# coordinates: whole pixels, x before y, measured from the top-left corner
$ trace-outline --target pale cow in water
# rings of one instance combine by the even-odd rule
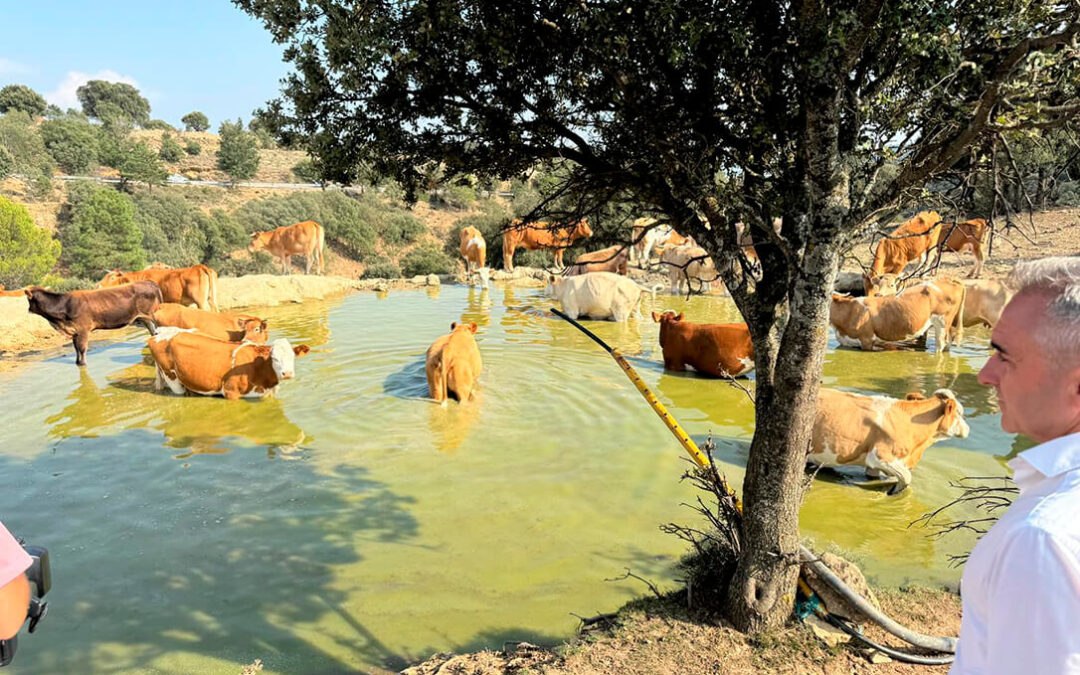
[[[868,396],[822,388],[819,397],[810,450],[807,459],[809,464],[826,467],[863,466],[871,477],[890,476],[897,480],[888,494],[898,494],[913,482],[911,472],[929,446],[948,437],[966,438],[970,430],[964,418],[964,409],[953,392],[947,389],[939,389],[928,399],[917,393],[908,394],[905,401],[883,396]]]
[[[233,342],[251,341],[260,345],[267,341],[267,322],[255,316],[228,312],[212,312],[196,309],[173,303],[162,303],[152,315],[154,322],[161,327],[174,327],[184,329],[194,329],[201,334],[218,339]]]
[[[963,323],[964,327],[983,325],[993,328],[997,323],[1005,306],[1012,297],[1012,291],[1002,282],[990,280],[968,279],[963,281],[966,291],[963,310]]]
[[[596,251],[581,254],[575,259],[575,263],[563,273],[567,276],[574,276],[591,272],[610,272],[622,275],[628,275],[628,248],[623,245],[615,245]]]
[[[557,277],[553,275],[549,276],[548,293],[559,301],[565,314],[574,319],[584,316],[599,320],[627,321],[632,315],[642,319],[639,304],[643,288],[627,277],[608,272],[592,272],[572,277]],[[655,288],[651,289],[655,301]]]
[[[629,258],[630,262],[637,262],[640,267],[648,267],[653,250],[662,242],[666,240],[674,231],[670,225],[658,223],[657,219],[644,217],[633,221],[631,232],[632,237]]]
[[[685,294],[683,290],[706,292],[718,278],[717,272],[713,261],[704,248],[691,244],[684,245],[666,249],[661,254],[661,262],[667,269],[672,294],[677,295]]]
[[[248,250],[252,253],[262,250],[281,260],[283,274],[290,274],[289,261],[293,255],[305,255],[305,274],[310,274],[313,260],[317,263],[317,273],[322,275],[324,266],[325,232],[324,228],[314,221],[305,221],[288,226],[282,226],[270,231],[252,233]]]
[[[881,343],[898,343],[921,337],[933,326],[939,351],[948,351],[951,342],[958,342],[961,338],[965,288],[960,282],[948,279],[935,279],[907,289],[896,296],[886,297],[862,297],[856,298],[833,294],[830,308],[830,321],[840,345],[860,347],[865,350],[880,348]]]
[[[482,286],[488,287],[490,278],[490,270],[486,264],[486,243],[479,229],[475,227],[469,226],[462,229],[460,233],[460,253],[465,263],[467,281],[471,284],[474,274]]]

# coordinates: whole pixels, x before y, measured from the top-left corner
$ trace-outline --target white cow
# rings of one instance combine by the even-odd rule
[[[630,249],[630,262],[636,262],[642,267],[647,267],[654,248],[669,237],[674,229],[668,224],[656,225],[657,221],[653,218],[640,218],[634,221],[632,228],[632,238],[633,244]]]
[[[563,312],[571,318],[586,316],[592,319],[608,319],[618,322],[625,322],[632,314],[637,318],[642,318],[639,303],[643,287],[626,277],[610,272],[593,272],[566,278],[550,275],[547,289],[549,294],[560,302]],[[652,291],[654,301],[656,288],[646,289]]]

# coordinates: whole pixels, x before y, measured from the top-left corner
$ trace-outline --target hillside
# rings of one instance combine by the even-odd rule
[[[131,138],[137,142],[143,141],[156,152],[160,149],[162,136],[169,132],[183,148],[189,141],[194,141],[201,146],[200,154],[192,156],[185,152],[178,162],[164,162],[169,174],[179,174],[191,180],[225,181],[230,180],[226,174],[216,168],[216,154],[220,146],[220,139],[218,135],[210,132],[179,132],[175,133],[158,130],[139,130],[132,131]],[[292,172],[292,168],[308,157],[304,151],[276,149],[259,149],[259,166],[253,182],[272,182],[295,183],[301,182]],[[114,175],[115,171],[106,169],[97,175]]]

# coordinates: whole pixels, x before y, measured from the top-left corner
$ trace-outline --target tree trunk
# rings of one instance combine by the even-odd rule
[[[792,613],[798,568],[798,516],[803,494],[806,456],[809,448],[827,340],[829,300],[837,271],[839,245],[822,244],[811,248],[792,283],[787,324],[779,334],[779,327],[753,335],[756,367],[756,426],[742,491],[745,496],[741,556],[728,593],[728,617],[739,631],[752,632],[782,624]]]

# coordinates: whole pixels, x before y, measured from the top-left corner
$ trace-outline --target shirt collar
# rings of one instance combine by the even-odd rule
[[[1046,442],[1021,453],[1007,464],[1014,469],[1014,480],[1022,490],[1026,487],[1025,483],[1033,483],[1044,478],[1053,477],[1080,468],[1080,433],[1072,433]]]

